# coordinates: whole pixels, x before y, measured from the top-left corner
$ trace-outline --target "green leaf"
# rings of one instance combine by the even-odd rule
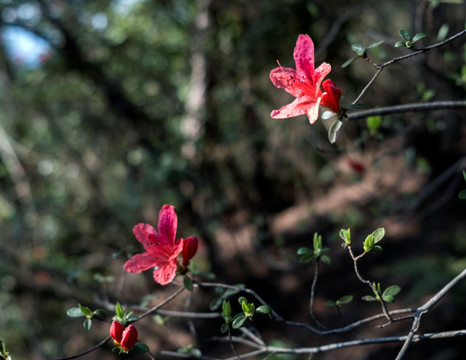
[[[322,247],[322,237],[318,233],[314,233],[313,240],[313,244],[314,250],[320,250]]]
[[[413,43],[414,43],[423,38],[429,37],[428,36],[428,35],[424,33],[418,33],[413,37],[412,42]]]
[[[355,60],[360,57],[354,57],[352,58],[351,58],[345,61],[341,66],[342,68],[346,68],[348,66]]]
[[[372,136],[376,136],[382,122],[382,117],[379,115],[375,116],[371,116],[366,118],[366,123],[371,135]]]
[[[332,117],[336,116],[337,115],[333,112],[328,110],[322,113],[321,118],[324,120],[326,120]]]
[[[226,323],[230,323],[231,321],[231,306],[229,301],[223,300],[222,307],[222,315]]]
[[[100,317],[104,317],[108,315],[108,312],[104,309],[97,309],[92,313],[95,315]]]
[[[390,303],[394,302],[395,299],[394,296],[390,295],[385,295],[387,296],[382,296],[382,297],[385,302],[389,302]]]
[[[272,313],[272,309],[268,306],[264,305],[260,305],[256,310],[256,312],[267,315],[271,315]]]
[[[459,195],[459,199],[464,200],[466,199],[466,189],[464,189],[460,191]]]
[[[376,243],[382,240],[382,239],[385,235],[385,229],[383,228],[379,228],[374,231],[373,231],[371,235],[374,237],[374,243]]]
[[[88,318],[84,321],[83,325],[86,331],[89,332],[91,330],[92,326],[92,320]]]
[[[380,41],[378,41],[367,46],[366,49],[369,49],[374,48],[382,44],[383,43],[385,42],[382,40]]]
[[[334,307],[336,306],[336,302],[334,301],[328,300],[330,301],[326,301],[325,304],[325,306],[330,307]]]
[[[463,170],[463,175],[465,182],[466,180],[466,170]]]
[[[82,312],[81,308],[78,308],[74,307],[76,308],[71,308],[67,311],[67,315],[70,317],[82,317],[86,315]]]
[[[247,318],[246,317],[243,312],[238,314],[234,316],[236,317],[233,318],[232,327],[235,329],[237,329],[243,326]]]
[[[449,30],[449,25],[447,24],[443,24],[440,28],[437,35],[437,41],[441,41],[445,40],[448,34]]]
[[[123,320],[124,318],[124,312],[122,307],[120,303],[118,302],[117,301],[115,308],[115,313],[117,318]]]
[[[371,234],[367,236],[364,242],[363,248],[366,253],[372,251],[372,250],[374,246],[374,236]]]
[[[238,302],[242,307],[244,302],[245,303],[247,304],[248,303],[246,298],[243,296],[242,296],[238,298]]]
[[[401,287],[397,285],[392,285],[385,289],[383,293],[382,292],[382,297],[389,296],[389,295],[394,296],[395,296],[401,291]]]
[[[363,46],[359,44],[353,44],[351,47],[352,50],[358,54],[356,55],[363,56],[366,50],[367,49]]]
[[[394,47],[405,47],[405,42],[401,41],[399,41],[395,43]]]
[[[298,249],[297,252],[298,255],[308,255],[313,253],[313,250],[309,249],[311,248],[306,247],[302,247]]]
[[[131,323],[136,321],[140,319],[139,316],[134,315],[130,316],[129,317],[127,313],[127,316],[125,320],[126,320],[125,322],[127,323]]]
[[[149,352],[149,348],[146,344],[139,342],[135,342],[137,343],[133,346],[132,351],[135,351],[133,352],[141,354]]]
[[[339,233],[340,238],[345,241],[345,242],[347,245],[351,245],[351,239],[350,228],[346,229],[341,229]]]
[[[86,317],[90,319],[91,318],[92,318],[94,314],[93,313],[90,309],[89,307],[83,306],[80,304],[78,304],[79,308]]]
[[[330,256],[324,255],[323,256],[322,254],[321,259],[325,264],[329,265],[331,261],[329,257]]]
[[[330,127],[328,133],[328,137],[331,144],[335,143],[336,139],[341,128],[343,124],[343,123],[341,120],[337,119]]]
[[[230,327],[229,328],[229,324],[225,323],[223,323],[221,327],[221,333],[225,333],[229,331]]]
[[[156,324],[161,325],[165,325],[166,323],[165,318],[162,316],[158,314],[157,314],[153,316],[153,320],[154,320]]]
[[[304,256],[300,258],[300,263],[304,264],[307,263],[308,263],[314,260],[314,258],[315,258],[313,253],[311,254],[309,254]]]
[[[362,300],[370,302],[372,301],[376,301],[376,298],[375,297],[370,295],[365,295],[367,296],[363,296],[362,299]]]
[[[408,31],[404,29],[401,29],[399,33],[400,33],[400,35],[405,41],[409,41],[410,39],[410,35]]]
[[[346,296],[342,296],[338,301],[339,305],[347,304],[351,302],[353,300],[353,296],[351,295],[344,295]]]
[[[375,245],[373,249],[373,251],[378,252],[384,251],[383,250],[383,248],[379,245]]]
[[[187,290],[192,292],[193,290],[193,284],[192,279],[187,276],[183,276],[183,284],[184,286]]]

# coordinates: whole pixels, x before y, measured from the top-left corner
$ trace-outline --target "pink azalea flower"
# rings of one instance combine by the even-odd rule
[[[328,79],[321,84],[325,92],[322,96],[321,105],[326,107],[337,115],[340,111],[340,99],[342,94],[341,90],[337,87],[333,81]]]
[[[139,273],[150,268],[155,268],[153,275],[155,281],[162,285],[172,282],[176,274],[178,259],[178,255],[183,251],[183,239],[180,239],[175,243],[177,224],[177,216],[173,206],[169,205],[164,205],[159,213],[158,232],[149,224],[140,223],[133,228],[133,232],[137,239],[144,247],[146,252],[140,254],[136,254],[132,259],[127,261],[124,266],[124,270],[131,273]]]
[[[320,88],[321,82],[331,70],[331,66],[326,63],[322,63],[316,70],[314,66],[314,45],[311,38],[307,35],[299,35],[293,55],[297,70],[280,66],[270,72],[270,79],[277,88],[281,88],[297,98],[293,102],[277,110],[272,111],[271,118],[287,118],[306,114],[309,118],[311,124],[315,122],[318,117],[318,111],[322,96],[322,92]]]

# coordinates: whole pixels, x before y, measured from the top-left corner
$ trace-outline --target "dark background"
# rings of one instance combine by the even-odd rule
[[[270,119],[270,112],[291,101],[291,96],[273,86],[268,76],[279,58],[282,66],[294,67],[292,52],[299,33],[309,33],[316,46],[316,66],[324,60],[332,65],[330,76],[343,92],[345,106],[351,103],[376,71],[361,58],[342,70],[341,64],[354,55],[351,44],[367,45],[383,39],[384,43],[368,53],[378,63],[409,52],[406,48],[393,48],[401,28],[430,35],[419,43],[430,45],[464,29],[465,7],[462,1],[207,1],[63,1],[0,1],[2,31],[24,29],[48,43],[37,59],[30,60],[31,52],[13,53],[6,35],[2,37],[0,52],[0,335],[14,359],[48,359],[76,354],[107,337],[109,324],[96,322],[90,334],[84,332],[81,319],[67,318],[66,310],[80,303],[94,309],[106,301],[138,305],[146,294],[162,297],[174,291],[173,286],[158,287],[149,275],[125,275],[121,267],[128,256],[142,250],[130,230],[140,221],[156,224],[159,210],[165,202],[175,206],[179,217],[178,237],[198,236],[203,242],[195,263],[199,270],[215,273],[217,282],[242,283],[254,289],[287,319],[306,322],[313,264],[300,265],[296,249],[311,245],[314,232],[322,234],[332,262],[321,267],[314,312],[329,327],[340,326],[342,319],[323,303],[352,293],[356,300],[342,309],[347,323],[380,312],[379,306],[359,300],[371,291],[356,280],[350,259],[337,235],[341,228],[351,228],[357,252],[364,238],[377,227],[385,226],[384,252],[361,260],[361,273],[386,287],[397,283],[403,289],[390,309],[420,305],[466,266],[465,203],[457,195],[466,185],[461,174],[466,147],[464,109],[384,116],[378,133],[372,137],[363,119],[346,123],[335,146],[327,141],[328,120],[309,125],[305,116],[283,120]],[[464,37],[445,46],[386,68],[361,100],[367,108],[426,101],[465,99],[466,84]],[[184,321],[170,320],[168,328],[146,319],[138,325],[140,337],[156,353],[193,344],[206,354],[233,356],[227,343],[196,342]],[[377,331],[373,324],[341,337],[320,337],[302,330],[273,325],[258,318],[264,337],[287,346],[301,347],[378,336],[408,334],[408,321]],[[465,328],[465,284],[458,285],[443,302],[423,317],[421,332],[432,332]],[[413,344],[408,354],[409,359],[459,359],[465,343],[459,338]],[[400,344],[345,349],[315,358],[394,359]],[[207,311],[213,291],[197,291],[188,310]],[[201,339],[219,333],[221,321],[195,321]],[[115,359],[108,345],[85,359]],[[172,307],[179,310],[186,306],[186,296]]]

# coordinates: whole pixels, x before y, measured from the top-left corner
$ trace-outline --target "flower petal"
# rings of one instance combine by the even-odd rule
[[[314,82],[312,76],[314,72],[314,45],[311,38],[306,34],[300,34],[297,41],[294,51],[293,56],[295,60],[296,66],[297,75],[300,77],[304,76],[310,81]]]
[[[157,232],[151,225],[143,223],[140,223],[133,227],[133,232],[138,241],[143,245],[146,250],[146,251],[150,251],[152,248],[158,236]]]
[[[158,230],[161,237],[161,241],[170,245],[173,246],[175,241],[177,226],[177,216],[174,207],[170,205],[165,204],[160,211],[159,214]]]
[[[277,88],[281,88],[283,89],[292,95],[296,97],[301,96],[301,92],[297,90],[295,84],[296,70],[289,68],[283,67],[279,67],[272,70],[270,74],[270,78],[272,82]]]
[[[165,285],[171,283],[175,277],[176,276],[177,264],[176,259],[175,258],[174,260],[167,262],[162,266],[158,269],[154,270],[153,275],[154,280],[161,285]]]
[[[327,63],[324,62],[316,69],[313,76],[313,80],[317,89],[320,91],[320,86],[323,79],[330,73],[331,69],[331,65]]]
[[[132,259],[128,260],[124,265],[124,270],[131,273],[139,273],[150,268],[157,267],[167,262],[167,258],[161,256],[153,253],[145,252],[146,253],[138,254],[134,255]]]
[[[340,111],[340,100],[342,93],[341,91],[332,80],[328,79],[323,82],[322,85],[325,91],[322,97],[322,106],[329,108],[332,112],[337,113]]]
[[[295,99],[292,103],[284,106],[278,110],[272,111],[271,116],[273,118],[279,119],[297,116],[305,114],[311,114],[313,117],[316,112],[318,115],[318,105],[320,101],[320,98],[317,99],[312,97],[303,96]],[[311,123],[315,121],[314,119]]]
[[[117,321],[113,321],[110,328],[110,335],[113,339],[115,343],[116,344],[120,344],[125,328],[122,324]]]
[[[123,332],[121,341],[121,345],[122,347],[125,351],[129,351],[134,345],[137,341],[138,336],[138,332],[135,326],[133,325],[129,325]]]

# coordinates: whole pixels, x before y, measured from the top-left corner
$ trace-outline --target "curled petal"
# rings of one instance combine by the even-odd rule
[[[191,236],[184,240],[182,253],[183,265],[185,266],[189,265],[190,260],[191,260],[196,253],[198,248],[198,240],[195,236]]]
[[[341,91],[335,84],[332,80],[328,79],[322,83],[325,92],[322,97],[322,105],[330,109],[332,112],[337,113],[340,111],[340,101],[342,93]]]
[[[315,122],[318,117],[318,112],[319,108],[320,98],[304,97],[300,97],[295,99],[292,103],[284,106],[278,110],[272,111],[271,116],[273,118],[280,119],[292,117],[301,115],[305,114],[308,115],[311,124]]]

